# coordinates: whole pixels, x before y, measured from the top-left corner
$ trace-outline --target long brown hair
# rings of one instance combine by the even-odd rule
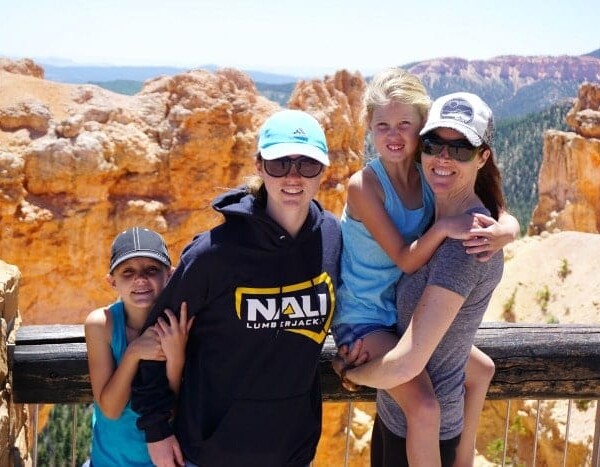
[[[489,150],[490,154],[484,166],[479,169],[475,183],[475,192],[489,211],[494,219],[498,219],[500,212],[506,210],[506,205],[501,180],[501,175],[499,169],[495,163],[493,150],[485,143],[481,146],[482,150]]]

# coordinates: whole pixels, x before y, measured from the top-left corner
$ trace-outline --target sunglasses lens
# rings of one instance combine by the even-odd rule
[[[291,166],[291,160],[288,158],[278,158],[280,159],[268,160],[264,160],[264,167],[266,172],[270,175],[274,177],[282,177],[288,174],[290,170]]]
[[[472,160],[475,154],[475,148],[457,147],[451,147],[451,145],[448,149],[451,157],[456,160],[462,162],[466,162]]]
[[[306,178],[312,178],[317,176],[321,172],[323,165],[317,161],[313,159],[309,158],[300,158],[295,161],[296,168],[297,168],[300,175]]]
[[[452,141],[436,140],[428,138],[424,138],[422,141],[422,149],[425,154],[436,156],[440,155],[445,147],[447,148],[447,152],[449,157],[460,162],[467,162],[473,159],[478,149],[474,147],[466,141]]]
[[[424,153],[431,155],[440,155],[444,147],[444,144],[440,144],[432,140],[428,139],[424,139],[422,143],[422,148]]]

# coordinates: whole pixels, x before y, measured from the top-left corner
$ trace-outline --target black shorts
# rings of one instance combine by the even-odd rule
[[[371,443],[371,467],[409,467],[406,451],[406,439],[398,436],[389,430],[377,414],[374,424]],[[456,449],[460,440],[460,435],[449,440],[439,441],[442,467],[451,467],[456,457]]]

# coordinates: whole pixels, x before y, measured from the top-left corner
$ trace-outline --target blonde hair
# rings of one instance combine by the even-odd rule
[[[248,192],[256,196],[258,195],[261,190],[264,186],[264,182],[260,176],[255,174],[244,177],[244,184],[247,188]]]
[[[255,196],[256,199],[262,202],[266,201],[267,194],[263,179],[257,174],[254,174],[244,177],[244,184],[248,192],[249,193]],[[262,157],[259,151],[256,155],[256,159],[258,162],[262,162]]]
[[[416,75],[412,74],[401,68],[388,68],[374,75],[365,92],[363,99],[363,118],[368,128],[370,125],[374,110],[393,102],[414,105],[417,109],[423,123],[426,121],[431,104],[431,100],[424,86],[421,81]]]

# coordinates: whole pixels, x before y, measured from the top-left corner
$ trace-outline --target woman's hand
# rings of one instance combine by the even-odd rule
[[[361,365],[367,361],[369,357],[368,353],[362,351],[363,339],[359,339],[354,342],[351,348],[347,345],[343,345],[338,348],[337,354],[332,361],[332,366],[335,372],[340,376],[342,387],[351,392],[355,392],[359,390],[361,386],[357,385],[346,377],[346,371],[351,368]]]
[[[166,356],[166,374],[169,382],[169,386],[174,393],[178,394],[181,383],[182,376],[185,363],[185,351],[189,333],[195,317],[187,320],[187,306],[186,302],[182,302],[180,310],[179,321],[170,309],[165,309],[165,313],[169,322],[168,324],[161,316],[157,321],[154,327],[160,339],[161,345]]]
[[[148,452],[153,463],[158,467],[176,467],[185,465],[184,457],[177,439],[172,435],[158,442],[147,443]]]
[[[189,331],[193,323],[195,316],[188,320],[187,317],[187,303],[183,302],[180,309],[180,314],[179,321],[170,309],[165,309],[165,313],[169,321],[169,324],[161,317],[159,317],[154,327],[155,331],[159,338],[164,353],[166,357],[167,361],[183,361],[185,357],[185,347],[187,343]]]

